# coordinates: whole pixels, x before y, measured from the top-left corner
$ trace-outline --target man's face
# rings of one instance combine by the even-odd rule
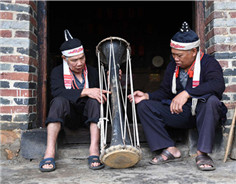
[[[189,68],[195,60],[197,52],[197,49],[196,48],[189,50],[179,50],[171,48],[171,52],[174,59],[176,63],[176,65],[183,69],[189,69]]]
[[[84,53],[83,53],[75,56],[65,58],[65,56],[62,56],[67,62],[69,66],[69,67],[71,70],[72,71],[75,73],[81,73],[84,68],[85,64],[85,59],[86,61]]]

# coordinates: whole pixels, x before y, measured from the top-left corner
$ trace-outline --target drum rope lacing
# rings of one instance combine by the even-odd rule
[[[124,111],[124,127],[122,122],[120,122],[121,132],[122,139],[125,146],[126,134],[126,128],[127,126],[129,138],[130,136],[131,145],[135,147],[140,147],[138,132],[137,118],[136,113],[134,98],[133,91],[133,85],[132,74],[131,63],[130,52],[128,48],[127,47],[126,70],[125,91],[125,97],[123,94],[120,81],[116,81],[116,85],[121,87],[120,88],[120,93],[119,95],[119,91],[117,91],[117,96],[118,104],[119,102],[120,103],[119,98],[120,94],[121,94],[121,100]],[[111,118],[111,112],[110,106],[109,93],[107,93],[106,96],[107,100],[106,107],[106,115],[104,118],[104,110],[103,103],[101,103],[100,108],[100,118],[98,124],[99,129],[100,127],[100,137],[101,135],[100,142],[101,142],[100,147],[102,153],[105,149],[107,145],[107,132],[109,118],[108,117],[109,114]],[[110,87],[109,78],[107,83],[106,78],[104,67],[101,63],[100,56],[100,51],[98,51],[98,65],[99,79],[101,100],[103,100],[102,98],[103,92],[102,94],[102,89],[109,90]],[[129,122],[127,115],[127,108],[128,84],[128,80],[129,78],[130,91],[131,89],[132,102],[131,106],[132,110],[133,132],[133,140],[132,138],[130,129]],[[111,41],[108,70],[110,71],[111,67],[111,56],[113,59],[113,64],[115,69],[113,70],[117,71],[116,68],[114,52],[112,41]],[[121,112],[120,105],[117,106],[119,107],[118,111]],[[115,71],[115,77],[117,80],[117,74]],[[122,120],[121,115],[121,113],[119,113],[120,117],[120,120]],[[111,125],[113,124],[112,119],[111,120]],[[105,86],[102,85],[104,84]]]

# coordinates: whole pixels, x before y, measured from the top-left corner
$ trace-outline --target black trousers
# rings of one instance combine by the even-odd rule
[[[183,105],[183,112],[179,114],[171,114],[169,105],[161,103],[160,101],[146,100],[141,101],[138,105],[137,108],[138,115],[142,124],[145,135],[151,151],[154,151],[169,147],[175,146],[175,142],[171,138],[166,130],[166,126],[177,128],[183,128],[185,129],[190,128],[197,127],[198,132],[199,136],[197,148],[199,150],[206,153],[211,153],[212,151],[215,135],[215,129],[217,125],[220,121],[221,109],[221,103],[216,96],[210,96],[206,102],[198,101],[196,109],[196,115],[195,119],[191,114],[191,107],[187,105]]]
[[[92,122],[96,123],[99,121],[100,113],[100,105],[98,101],[94,99],[88,98],[83,98],[79,99],[77,103],[71,103],[70,101],[63,97],[56,97],[51,101],[50,105],[50,109],[45,123],[47,127],[49,123],[57,122],[61,122],[62,127],[67,126],[65,127],[72,128],[78,128],[81,126],[87,125],[87,126]]]

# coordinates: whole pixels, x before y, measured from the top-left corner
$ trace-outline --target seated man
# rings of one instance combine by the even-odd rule
[[[39,165],[39,169],[43,172],[53,171],[56,167],[55,162],[55,147],[58,134],[61,128],[65,126],[72,128],[77,128],[84,123],[90,127],[90,132],[91,142],[89,150],[90,155],[88,159],[90,169],[100,169],[105,166],[99,161],[99,143],[100,133],[96,123],[99,121],[100,113],[100,103],[104,103],[106,100],[105,94],[109,91],[102,90],[102,100],[101,98],[98,73],[96,69],[90,66],[86,65],[84,50],[81,41],[71,36],[68,30],[65,30],[65,37],[66,41],[61,45],[60,49],[62,53],[63,64],[60,65],[54,68],[51,73],[51,92],[53,97],[47,119],[46,118],[47,134],[47,146],[44,158]]]
[[[151,93],[146,93],[139,91],[134,91],[134,99],[137,106],[137,111],[148,143],[150,147],[151,151],[163,150],[161,154],[153,158],[150,162],[152,164],[162,164],[167,162],[181,160],[181,151],[176,147],[174,142],[168,134],[165,126],[176,128],[191,128],[196,126],[199,134],[196,162],[198,169],[203,170],[215,170],[214,164],[208,153],[211,153],[214,141],[216,127],[223,115],[222,110],[227,108],[220,101],[225,88],[224,80],[221,66],[213,57],[203,53],[199,49],[200,41],[196,33],[189,28],[188,24],[184,22],[181,29],[173,37],[170,44],[172,56],[171,61],[168,65],[162,82],[159,90]],[[132,101],[131,94],[128,98]]]

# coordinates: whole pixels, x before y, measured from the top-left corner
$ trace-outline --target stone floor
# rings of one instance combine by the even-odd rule
[[[122,184],[126,183],[133,184],[161,184],[165,183],[172,184],[236,184],[236,161],[229,159],[224,164],[222,160],[215,160],[216,171],[204,172],[197,170],[194,160],[194,157],[186,157],[183,161],[174,163],[168,163],[161,165],[150,165],[148,162],[151,157],[149,156],[145,157],[132,168],[120,169],[114,169],[106,166],[104,169],[95,171],[89,169],[88,167],[86,158],[65,158],[65,157],[56,160],[57,168],[54,172],[48,173],[43,173],[39,171],[38,166],[39,160],[30,160],[22,159],[15,161],[1,161],[1,184],[44,184],[48,183],[53,184],[91,184],[95,183],[104,184]]]

